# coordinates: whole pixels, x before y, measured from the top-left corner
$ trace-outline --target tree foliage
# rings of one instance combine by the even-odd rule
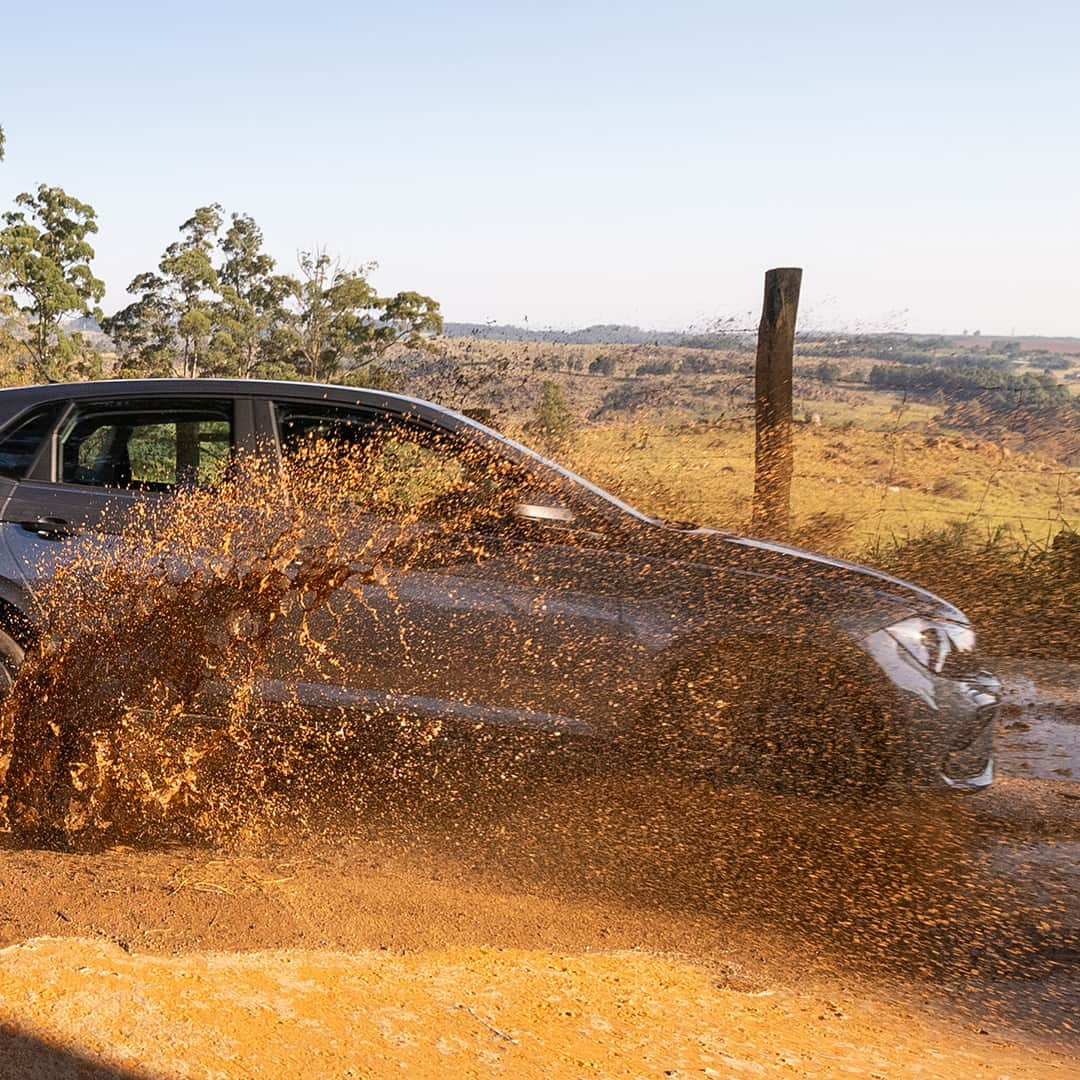
[[[249,377],[256,374],[281,374],[272,370],[279,363],[281,347],[289,316],[285,305],[295,291],[295,282],[289,276],[274,274],[275,260],[263,250],[263,233],[252,217],[233,212],[230,226],[219,245],[223,260],[218,272],[219,299],[215,309],[216,326],[212,344],[214,368],[224,373]]]
[[[1016,374],[975,366],[948,368],[922,366],[910,367],[876,365],[870,370],[869,383],[875,389],[900,390],[927,394],[942,390],[948,398],[963,401],[979,400],[985,407],[999,412],[1022,408],[1058,407],[1072,409],[1080,408],[1068,389],[1051,375],[1027,372]]]
[[[113,338],[121,354],[121,369],[126,373],[193,377],[205,373],[215,327],[213,313],[219,278],[211,260],[223,218],[223,210],[216,203],[200,208],[180,226],[181,237],[165,250],[156,272],[144,272],[135,277],[127,289],[139,299],[104,322],[104,328]]]
[[[104,294],[105,284],[93,275],[90,265],[95,253],[87,238],[97,232],[95,209],[66,193],[63,189],[40,184],[36,193],[22,193],[15,198],[17,209],[3,214],[4,227],[0,231],[0,292],[6,294],[9,311],[24,318],[27,333],[23,345],[37,377],[47,380],[59,380],[74,374],[93,374],[100,361],[79,335],[66,333],[62,321],[73,316],[101,317],[97,304]]]
[[[104,324],[121,354],[121,368],[132,373],[284,377],[352,381],[391,378],[384,368],[372,364],[393,344],[422,345],[443,327],[437,301],[413,291],[382,297],[369,279],[373,264],[349,270],[322,249],[299,253],[299,276],[275,273],[275,260],[264,250],[262,231],[249,215],[233,213],[223,236],[224,210],[214,204],[199,209],[181,228],[181,239],[166,249],[157,271],[138,275],[128,289],[138,298]]]
[[[21,349],[19,337],[12,332],[17,312],[14,299],[0,291],[0,369],[8,370]],[[3,161],[5,140],[3,128],[0,126],[0,161]],[[0,288],[4,284],[3,265],[0,261]]]
[[[331,259],[325,250],[319,249],[299,255],[300,277],[293,290],[293,301],[282,337],[284,357],[303,377],[317,381],[344,378],[349,381],[358,375],[360,366],[381,355],[392,345],[400,343],[422,347],[428,334],[438,333],[443,325],[437,302],[416,292],[401,292],[391,297],[379,297],[368,278],[374,263],[352,271]]]
[[[25,351],[23,343],[27,335],[25,328],[25,319],[18,310],[12,297],[0,292],[0,371],[6,381],[12,371],[17,367],[19,358]]]

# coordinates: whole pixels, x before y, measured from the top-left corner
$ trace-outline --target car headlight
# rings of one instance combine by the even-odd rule
[[[887,628],[887,632],[919,663],[932,672],[950,674],[958,666],[956,661],[962,661],[961,666],[965,669],[975,670],[978,666],[975,657],[975,634],[970,625],[920,616],[914,616]]]

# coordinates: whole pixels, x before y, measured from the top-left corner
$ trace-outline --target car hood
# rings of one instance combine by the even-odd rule
[[[848,561],[778,543],[705,528],[681,530],[688,539],[707,544],[737,571],[799,581],[816,586],[816,591],[870,591],[880,602],[910,608],[914,612],[966,623],[967,618],[960,609],[930,591],[881,571]]]

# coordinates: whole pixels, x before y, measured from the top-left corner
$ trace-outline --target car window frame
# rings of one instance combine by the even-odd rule
[[[47,484],[53,489],[101,497],[168,497],[176,488],[161,490],[109,487],[65,481],[62,476],[60,433],[76,412],[120,401],[136,402],[143,400],[150,402],[172,399],[212,403],[229,403],[232,412],[230,452],[239,454],[253,448],[255,444],[252,404],[252,396],[206,392],[166,392],[118,393],[114,392],[107,395],[70,397],[23,478],[17,483]]]
[[[284,470],[287,460],[279,420],[281,407],[294,408],[302,415],[304,410],[331,410],[345,417],[355,416],[358,424],[382,425],[388,428],[400,427],[406,435],[428,435],[445,438],[450,446],[471,442],[491,457],[501,457],[527,472],[523,463],[508,455],[498,455],[498,448],[487,441],[475,438],[471,432],[436,423],[412,413],[360,402],[348,403],[324,400],[311,400],[285,395],[278,395],[266,399],[265,419],[271,425],[278,468]],[[434,525],[437,519],[423,519],[430,525]]]
[[[19,483],[51,483],[53,479],[53,472],[57,449],[57,434],[71,416],[75,407],[75,400],[67,397],[65,407],[61,409],[50,431],[39,447],[34,459]]]
[[[50,443],[54,433],[70,411],[70,401],[63,399],[50,399],[46,398],[32,403],[9,417],[0,430],[0,442],[21,428],[30,417],[36,413],[52,409],[55,413],[52,423],[40,440],[21,476],[0,476],[0,481],[8,485],[20,484],[31,477],[41,458],[48,456]]]

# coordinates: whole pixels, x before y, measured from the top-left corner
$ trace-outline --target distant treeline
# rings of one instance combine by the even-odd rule
[[[577,330],[540,329],[536,330],[506,324],[460,323],[446,322],[443,335],[450,338],[475,338],[494,341],[516,341],[590,345],[647,345],[670,346],[704,349],[749,349],[753,347],[753,336],[745,331],[669,331],[647,330],[634,326],[618,324],[600,324]]]
[[[799,356],[836,358],[853,357],[873,359],[899,364],[950,367],[983,367],[1007,372],[1020,360],[1048,370],[1066,370],[1075,365],[1071,356],[1044,349],[1023,349],[1020,341],[1012,339],[988,339],[978,346],[942,335],[917,335],[897,333],[847,335],[809,331],[797,334],[796,352]],[[722,324],[718,329],[675,331],[650,330],[627,324],[597,324],[581,329],[535,329],[508,324],[446,322],[443,335],[453,339],[474,339],[580,345],[670,346],[703,350],[754,351],[756,339],[754,330]],[[1080,356],[1080,338],[1076,350]]]
[[[1003,371],[1009,370],[1020,361],[1049,370],[1066,370],[1073,366],[1073,359],[1067,354],[1055,353],[1047,349],[1024,349],[1020,341],[1013,339],[989,339],[977,345],[943,336],[892,334],[864,334],[847,337],[834,335],[800,335],[798,349],[804,355],[822,355],[834,358],[857,357],[908,365],[930,365],[944,367],[982,367]],[[1077,355],[1080,355],[1080,340],[1077,340]]]
[[[1020,407],[1040,409],[1050,407],[1080,411],[1080,399],[1075,398],[1065,386],[1057,382],[1053,376],[1040,373],[1014,373],[989,367],[968,365],[954,367],[926,366],[897,366],[875,365],[868,376],[871,388],[894,391],[905,391],[923,394],[939,393],[948,398],[967,401],[977,399],[989,408],[1000,410]]]

